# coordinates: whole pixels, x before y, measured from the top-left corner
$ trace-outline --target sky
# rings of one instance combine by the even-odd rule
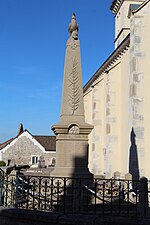
[[[110,6],[113,0],[0,0],[0,143],[1,143],[17,135],[19,123],[23,123],[25,129],[34,135],[52,135],[51,126],[59,122],[60,114],[62,88],[66,42],[69,37],[68,26],[71,20],[72,13],[75,12],[78,25],[79,25],[79,36],[81,47],[82,75],[83,87],[90,78],[114,50],[114,17],[110,10]]]

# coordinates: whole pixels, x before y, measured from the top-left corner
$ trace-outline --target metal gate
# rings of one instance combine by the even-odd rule
[[[9,175],[5,174],[1,169],[0,171],[0,205],[7,207],[23,208],[30,209],[48,211],[55,211],[65,213],[73,213],[71,214],[79,213],[83,214],[114,215],[123,216],[142,217],[147,215],[148,207],[148,182],[146,178],[141,178],[143,179],[137,181],[120,179],[103,179],[67,178],[63,177],[59,178],[40,176],[26,176],[20,173],[15,171]]]

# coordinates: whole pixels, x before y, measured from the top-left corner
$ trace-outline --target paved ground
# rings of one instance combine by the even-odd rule
[[[148,218],[142,218],[122,217],[106,216],[90,215],[86,215],[76,214],[72,215],[68,214],[65,215],[60,213],[44,212],[39,211],[22,209],[8,208],[0,207],[0,225],[150,225],[150,217]]]

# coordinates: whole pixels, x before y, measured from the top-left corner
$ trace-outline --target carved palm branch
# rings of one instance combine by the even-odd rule
[[[72,67],[72,71],[69,76],[69,106],[70,106],[72,111],[72,115],[74,115],[74,112],[78,109],[80,100],[79,82],[78,71],[78,66],[77,68],[78,63],[76,59],[76,56],[73,60]]]

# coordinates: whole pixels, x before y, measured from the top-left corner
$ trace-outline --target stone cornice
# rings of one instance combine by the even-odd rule
[[[74,124],[75,126],[76,124],[79,128],[79,134],[86,134],[88,135],[91,131],[93,129],[93,125],[91,125],[87,123],[83,123],[79,124],[78,122],[78,124],[74,122],[73,122],[69,124],[60,124],[62,123],[54,125],[52,127],[53,132],[57,135],[58,133],[59,134],[68,134],[69,127]],[[57,138],[57,137],[56,135],[56,140]]]
[[[126,38],[124,40],[115,50],[109,57],[95,73],[91,78],[85,85],[83,88],[83,93],[85,93],[97,80],[101,77],[103,73],[107,73],[111,66],[112,67],[114,64],[121,56],[122,55],[128,50],[130,43],[130,34],[128,34]]]
[[[116,15],[120,8],[124,0],[113,0],[112,4],[110,8],[110,9],[114,15]]]
[[[131,1],[135,2],[139,3],[138,2],[140,3],[141,1],[141,3],[145,0],[113,0],[112,5],[111,4],[110,9],[115,16],[118,12],[120,8],[124,1],[130,1],[133,2]]]
[[[114,42],[115,43],[119,37],[120,37],[123,32],[123,31],[127,30],[128,32],[130,29],[131,28],[123,27],[115,39]]]

